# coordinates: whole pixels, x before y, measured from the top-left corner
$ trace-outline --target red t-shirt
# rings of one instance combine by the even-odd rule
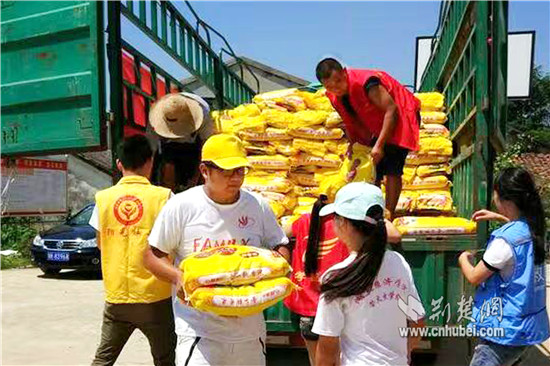
[[[310,214],[305,214],[292,224],[292,232],[296,239],[296,243],[292,255],[292,263],[293,271],[290,279],[301,288],[294,292],[284,300],[284,304],[294,313],[304,316],[314,316],[316,315],[320,292],[320,285],[319,280],[325,271],[334,265],[344,260],[349,256],[349,252],[344,243],[339,240],[334,231],[333,223],[334,221],[333,216],[323,217],[321,223],[321,228],[319,248],[319,257],[318,270],[316,274],[310,277],[305,277],[305,256],[309,234],[310,222]]]

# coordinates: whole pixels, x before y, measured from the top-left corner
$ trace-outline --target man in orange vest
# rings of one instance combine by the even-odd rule
[[[420,102],[415,96],[396,80],[383,71],[375,70],[345,68],[336,60],[332,58],[326,58],[319,63],[316,68],[316,75],[327,91],[327,96],[336,110],[343,119],[350,145],[356,142],[372,147],[371,154],[377,170],[376,184],[380,186],[385,175],[386,178],[386,207],[393,217],[402,188],[402,180],[403,170],[408,152],[418,150],[419,144]]]
[[[133,331],[137,328],[148,338],[155,366],[174,366],[176,341],[171,301],[171,284],[159,280],[143,266],[143,254],[148,247],[147,238],[160,211],[172,194],[169,189],[151,185],[148,179],[151,175],[153,151],[146,137],[140,135],[136,135],[123,140],[118,149],[117,166],[123,176],[117,184],[96,194],[96,205],[89,224],[97,230],[97,244],[101,251],[101,261],[105,292],[105,306],[103,319],[101,340],[92,365],[113,365]]]

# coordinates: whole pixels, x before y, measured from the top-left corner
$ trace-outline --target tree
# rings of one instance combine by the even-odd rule
[[[508,105],[508,118],[507,122],[508,128],[508,140],[513,143],[518,140],[518,136],[527,135],[533,139],[532,151],[537,152],[545,152],[550,151],[550,73],[544,73],[540,65],[533,70],[532,83],[532,89],[531,98],[526,100],[510,101]]]

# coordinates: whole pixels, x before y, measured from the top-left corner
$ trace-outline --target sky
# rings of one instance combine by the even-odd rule
[[[327,56],[337,57],[349,67],[383,69],[405,84],[412,84],[414,79],[415,47],[415,37],[432,35],[436,28],[440,5],[439,1],[391,1],[317,2],[313,1],[297,2],[247,1],[192,1],[191,4],[200,17],[226,37],[237,55],[245,56],[309,81],[315,81],[315,67],[318,61]],[[535,65],[541,65],[544,71],[550,71],[550,1],[540,2],[514,0],[509,3],[509,31],[536,30]],[[152,59],[180,78],[189,75],[181,68],[161,55],[153,44],[143,39],[131,25],[123,23],[123,36],[147,55],[157,55]],[[173,1],[188,19],[193,19],[184,3],[179,1]],[[214,46],[220,45],[214,40]]]

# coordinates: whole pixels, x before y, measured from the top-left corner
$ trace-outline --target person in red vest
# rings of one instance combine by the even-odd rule
[[[419,146],[420,101],[400,83],[385,72],[378,70],[344,68],[338,61],[332,58],[325,58],[316,66],[316,76],[327,90],[326,94],[333,106],[343,119],[350,145],[356,142],[372,147],[371,154],[377,170],[376,185],[380,186],[385,175],[386,179],[386,208],[390,211],[392,219],[402,190],[402,176],[406,158],[409,151],[417,151]]]

